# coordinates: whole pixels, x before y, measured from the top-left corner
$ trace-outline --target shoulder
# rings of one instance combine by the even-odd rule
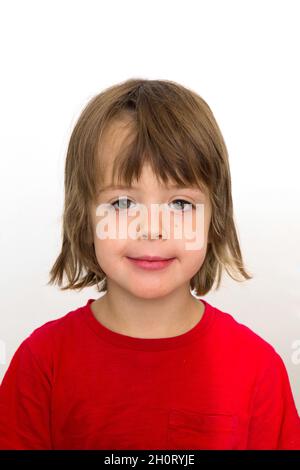
[[[74,309],[57,318],[49,321],[36,328],[21,342],[11,358],[9,366],[4,377],[6,381],[20,370],[27,372],[19,377],[33,377],[38,373],[40,378],[46,378],[51,381],[56,368],[60,363],[63,355],[70,354],[74,343],[78,345],[81,338],[82,329],[82,319],[86,310],[88,303],[95,299],[89,299],[85,305]]]
[[[214,332],[219,342],[234,353],[242,354],[244,358],[251,357],[253,361],[256,356],[260,359],[258,360],[265,359],[267,363],[272,358],[276,360],[280,359],[278,354],[274,347],[260,335],[245,324],[237,320],[238,316],[238,313],[230,313],[222,309],[210,305],[214,312]]]
[[[56,350],[69,338],[80,335],[81,325],[81,319],[87,304],[85,304],[70,311],[52,320],[50,320],[36,328],[26,337],[20,345],[30,350],[34,355],[41,356],[46,356],[55,350]]]
[[[259,384],[261,390],[274,387],[289,387],[289,378],[285,363],[275,347],[248,326],[237,320],[238,316],[238,312],[232,314],[218,308],[210,306],[213,308],[214,325],[212,338],[215,355],[224,369],[229,366],[230,370],[234,370],[239,377],[246,383],[248,379],[257,388]]]

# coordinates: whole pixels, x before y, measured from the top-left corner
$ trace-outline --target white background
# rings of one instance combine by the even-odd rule
[[[87,102],[106,87],[129,78],[170,79],[193,89],[209,104],[222,131],[230,156],[235,217],[245,265],[254,275],[254,280],[237,283],[226,275],[219,291],[208,293],[206,300],[248,326],[274,346],[286,364],[297,407],[300,413],[300,261],[299,118],[300,114],[299,29],[300,4],[298,0],[220,1],[140,1],[11,1],[2,3],[0,18],[1,70],[0,142],[1,266],[0,373],[4,375],[13,354],[22,340],[39,326],[85,304],[88,298],[100,297],[94,288],[87,289],[80,293],[59,291],[58,287],[46,286],[49,271],[60,250],[64,163],[69,136],[76,120]]]

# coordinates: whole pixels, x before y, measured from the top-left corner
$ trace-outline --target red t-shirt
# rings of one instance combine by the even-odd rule
[[[89,299],[87,304],[37,328],[18,347],[5,374],[0,389],[0,449],[243,449],[300,449],[300,420],[295,406],[287,373],[283,361],[273,347],[247,327],[237,322],[231,315],[216,308],[203,299],[205,309],[201,320],[186,333],[171,338],[135,338],[109,330],[96,319],[90,306],[94,299]]]

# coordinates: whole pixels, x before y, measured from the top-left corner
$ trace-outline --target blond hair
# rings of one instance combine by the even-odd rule
[[[157,178],[165,183],[171,180],[187,186],[196,185],[208,194],[212,209],[209,237],[205,259],[200,269],[190,281],[190,287],[199,297],[210,291],[215,281],[217,290],[220,285],[223,269],[236,281],[253,278],[245,270],[234,221],[231,188],[231,180],[227,149],[219,127],[208,104],[195,92],[175,82],[167,80],[129,79],[106,89],[91,99],[81,113],[73,129],[68,146],[65,167],[65,196],[63,218],[62,248],[50,272],[50,284],[56,283],[61,287],[64,274],[68,277],[68,284],[60,289],[82,289],[96,284],[99,292],[108,290],[106,276],[97,262],[93,240],[92,220],[89,208],[92,201],[96,201],[99,190],[103,182],[101,164],[101,139],[104,131],[113,120],[125,114],[131,117],[133,125],[128,145],[122,147],[113,164],[113,180],[117,172],[118,180],[129,187],[134,179],[139,179],[144,164],[149,163]]]

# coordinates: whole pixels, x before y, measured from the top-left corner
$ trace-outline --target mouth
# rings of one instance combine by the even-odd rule
[[[128,257],[131,259],[141,260],[152,261],[165,261],[174,258],[169,258],[154,256],[146,255],[142,255],[144,256],[132,257]]]
[[[138,258],[127,257],[127,258],[131,263],[140,268],[148,270],[157,270],[165,268],[171,264],[175,259],[175,258],[150,257],[148,257]]]

